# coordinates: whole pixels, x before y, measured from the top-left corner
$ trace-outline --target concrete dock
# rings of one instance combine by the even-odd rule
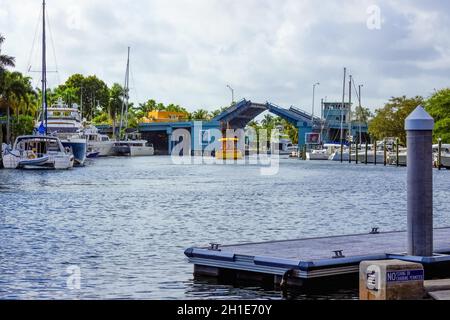
[[[245,272],[249,274],[262,275],[274,278],[275,283],[280,283],[287,274],[291,280],[298,278],[303,285],[304,280],[354,274],[358,274],[360,262],[368,260],[377,260],[394,259],[422,263],[425,267],[429,267],[450,264],[450,240],[450,228],[440,228],[434,230],[435,255],[431,257],[415,257],[406,255],[407,249],[406,232],[392,232],[380,233],[375,229],[365,234],[303,239],[234,245],[212,245],[208,248],[190,248],[184,251],[190,263],[195,265],[194,271],[195,275],[219,277],[225,272]]]

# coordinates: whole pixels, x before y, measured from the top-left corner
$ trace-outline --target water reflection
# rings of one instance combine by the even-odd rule
[[[186,248],[195,245],[206,245],[211,242],[227,244],[358,233],[365,233],[375,226],[385,231],[406,229],[406,170],[402,168],[390,168],[329,163],[315,163],[283,159],[278,176],[261,176],[258,166],[242,166],[198,165],[174,166],[168,157],[146,158],[121,158],[99,159],[83,168],[58,172],[31,172],[0,170],[0,299],[131,299],[201,299],[208,298],[283,299],[281,292],[253,286],[239,287],[191,280],[193,267],[187,263],[183,253]],[[450,191],[450,171],[435,172],[435,226],[450,226],[450,217],[447,208]],[[81,271],[81,290],[67,289],[68,270],[69,266],[78,266]],[[296,299],[322,298],[322,295],[291,295]],[[342,297],[353,299],[353,292],[344,292]]]

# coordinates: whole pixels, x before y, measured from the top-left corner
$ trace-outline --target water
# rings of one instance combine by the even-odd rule
[[[183,252],[187,247],[215,242],[226,244],[366,232],[376,225],[383,231],[405,230],[406,226],[406,169],[380,166],[359,166],[327,162],[307,162],[286,159],[282,161],[279,175],[262,177],[258,166],[190,165],[173,165],[169,157],[150,157],[146,158],[111,158],[94,160],[84,168],[55,172],[31,172],[0,170],[0,299],[211,299],[281,299],[281,293],[254,287],[241,288],[193,279],[192,268],[185,259]],[[437,227],[450,226],[448,202],[450,195],[450,171],[435,171],[435,223]],[[81,281],[79,290],[72,290],[69,271],[80,269]],[[355,292],[345,292],[339,297],[354,298]],[[299,299],[324,297],[297,296]]]

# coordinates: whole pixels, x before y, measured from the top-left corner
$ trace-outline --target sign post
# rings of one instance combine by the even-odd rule
[[[424,298],[424,280],[425,276],[422,264],[406,262],[398,260],[386,260],[384,261],[366,261],[361,263],[360,268],[360,300],[417,300]]]

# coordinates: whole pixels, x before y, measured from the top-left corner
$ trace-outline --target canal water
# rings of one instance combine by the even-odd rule
[[[235,287],[228,285],[193,279],[192,268],[185,259],[183,252],[189,246],[207,245],[211,242],[227,244],[368,232],[373,227],[379,227],[383,231],[405,230],[406,226],[406,169],[368,165],[352,165],[328,162],[305,162],[292,159],[281,160],[279,174],[272,176],[261,176],[259,166],[201,165],[174,165],[169,157],[149,157],[145,158],[111,158],[92,161],[84,168],[56,172],[16,171],[0,170],[0,299],[282,299],[281,293],[256,287]],[[435,227],[450,226],[450,171],[435,171]],[[356,292],[350,291],[328,297],[324,295],[298,295],[296,299],[356,298]]]

